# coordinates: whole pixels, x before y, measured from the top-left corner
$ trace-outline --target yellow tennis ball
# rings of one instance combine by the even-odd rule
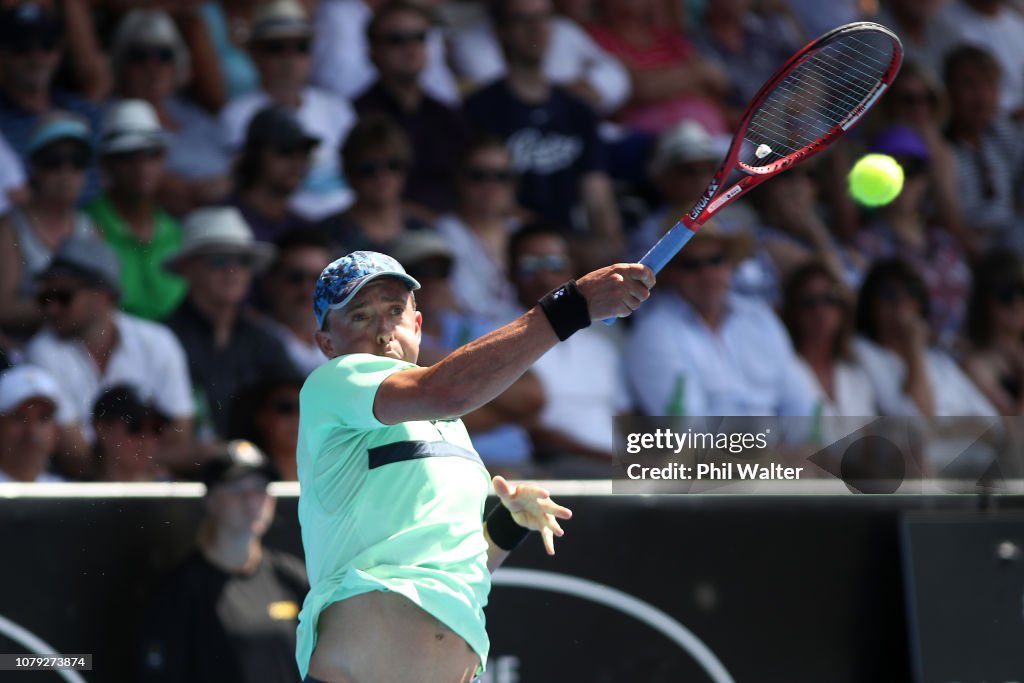
[[[866,155],[859,159],[848,174],[848,185],[851,196],[861,204],[868,207],[877,207],[885,205],[897,197],[902,189],[904,178],[903,169],[893,157],[887,155],[874,153]]]

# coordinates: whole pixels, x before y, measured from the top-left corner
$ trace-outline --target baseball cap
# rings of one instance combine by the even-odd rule
[[[92,415],[94,422],[106,420],[120,420],[130,427],[134,427],[150,419],[164,424],[169,420],[156,407],[142,399],[135,387],[127,384],[119,384],[111,387],[102,392],[93,404]]]
[[[276,471],[263,451],[250,441],[244,440],[233,440],[227,444],[223,451],[215,455],[208,460],[202,471],[202,480],[209,491],[216,486],[236,481],[250,474],[259,474],[272,481],[278,477]]]
[[[320,139],[307,133],[294,113],[287,108],[279,105],[272,105],[261,110],[251,119],[247,130],[246,145],[267,146],[277,149],[291,149],[300,147],[311,148],[319,144]]]
[[[0,11],[0,40],[5,45],[15,45],[24,44],[34,39],[40,38],[54,40],[60,38],[62,31],[61,25],[57,16],[40,3],[36,2],[23,2],[11,7]]]
[[[60,388],[53,376],[45,370],[37,366],[26,364],[14,366],[0,373],[0,414],[7,414],[29,400],[35,398],[44,398],[57,407],[60,397]]]
[[[85,120],[65,112],[54,112],[42,119],[31,132],[26,147],[26,154],[30,157],[38,151],[57,141],[66,140],[72,140],[80,143],[91,149],[91,135],[89,125]]]
[[[92,284],[106,287],[119,296],[121,292],[120,264],[116,255],[103,241],[96,238],[83,236],[72,236],[63,242],[54,254],[47,268],[36,277],[37,281],[56,275],[69,275],[87,280]]]
[[[369,282],[382,277],[395,277],[408,286],[410,290],[420,289],[420,283],[410,276],[396,259],[382,253],[370,251],[355,251],[330,263],[320,275],[314,291],[313,307],[318,327],[322,328],[325,319],[329,311],[343,308]]]

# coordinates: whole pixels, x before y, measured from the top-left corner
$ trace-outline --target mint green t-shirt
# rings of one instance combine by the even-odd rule
[[[412,363],[368,354],[352,354],[330,360],[311,373],[301,389],[297,462],[301,492],[298,508],[310,588],[298,620],[297,662],[304,678],[316,641],[318,615],[331,603],[374,590],[400,592],[462,637],[484,662],[489,648],[483,611],[490,588],[486,543],[482,527],[483,508],[490,486],[488,474],[473,446],[461,420],[412,421],[390,426],[380,423],[373,414],[374,397],[381,383],[392,373],[414,367]]]

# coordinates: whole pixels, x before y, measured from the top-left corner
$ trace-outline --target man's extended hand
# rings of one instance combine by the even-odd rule
[[[550,556],[554,554],[553,536],[563,536],[564,532],[556,519],[571,519],[572,511],[556,503],[551,499],[548,491],[532,483],[511,483],[500,476],[495,476],[492,481],[495,491],[504,506],[508,509],[516,523],[528,529],[540,531],[546,551]]]

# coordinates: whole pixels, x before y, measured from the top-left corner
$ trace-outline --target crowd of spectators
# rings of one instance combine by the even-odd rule
[[[424,286],[417,296],[424,318],[423,365],[508,321],[560,282],[598,266],[639,257],[699,196],[725,151],[738,114],[766,76],[828,22],[874,18],[898,31],[908,59],[888,94],[866,120],[829,151],[773,180],[722,212],[663,270],[649,304],[623,325],[591,327],[553,350],[505,394],[465,419],[485,460],[495,471],[528,476],[608,476],[615,415],[941,416],[1024,415],[1024,18],[1016,4],[1000,0],[787,2],[640,0],[150,0],[3,0],[0,8],[0,360],[0,452],[0,480],[195,481],[206,458],[234,439],[250,440],[265,452],[278,477],[294,480],[299,387],[322,360],[309,301],[317,275],[330,261],[355,249],[374,249],[396,256]],[[845,176],[853,161],[868,150],[893,155],[905,169],[905,185],[894,202],[876,211],[857,206],[845,191]]]

